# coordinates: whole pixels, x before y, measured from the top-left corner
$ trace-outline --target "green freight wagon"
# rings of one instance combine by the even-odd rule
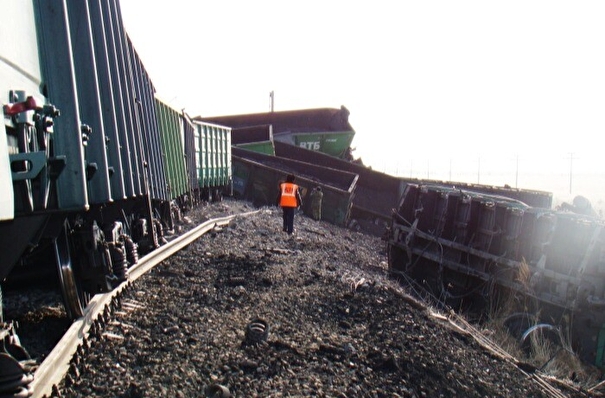
[[[164,159],[164,173],[165,171],[170,200],[175,200],[189,192],[188,177],[184,155],[185,151],[184,142],[184,138],[183,118],[181,113],[156,97],[156,108],[158,123],[160,131],[162,150],[162,155]]]
[[[219,125],[204,122],[194,121],[195,154],[198,184],[196,188],[197,194],[204,200],[210,200],[214,201],[221,200],[224,194],[231,195],[232,191],[231,134],[231,128]]]
[[[271,126],[272,132],[272,140],[287,143],[343,159],[351,159],[350,145],[356,133],[348,121],[349,112],[343,105],[340,109],[330,108],[324,108],[248,114],[211,117],[194,117],[195,120],[219,124],[231,127],[234,131],[246,129],[250,135],[247,139],[238,135],[238,139],[248,144],[254,141],[259,142],[267,142],[266,138],[254,138],[254,129],[260,126]]]

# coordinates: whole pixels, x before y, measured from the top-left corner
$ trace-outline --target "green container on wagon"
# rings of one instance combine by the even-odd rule
[[[339,158],[344,158],[351,143],[355,135],[355,131],[335,131],[331,132],[320,133],[310,132],[303,132],[284,134],[277,134],[273,137],[277,140],[288,143],[294,143],[294,145],[313,151],[318,151]]]
[[[207,153],[206,151],[207,161],[206,163],[208,168],[208,186],[215,186],[215,177],[216,159],[215,130],[210,126],[207,127],[206,141]]]
[[[171,200],[175,199],[185,194],[189,191],[186,165],[184,155],[184,133],[181,113],[156,97],[156,108],[162,147],[162,155],[164,158],[164,169],[168,186],[169,196]]]

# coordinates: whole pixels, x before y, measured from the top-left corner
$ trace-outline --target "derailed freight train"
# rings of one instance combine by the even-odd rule
[[[411,278],[422,284],[438,297],[444,299],[473,301],[481,298],[494,301],[506,297],[511,317],[507,320],[521,328],[520,336],[525,339],[533,332],[554,331],[558,337],[570,338],[573,349],[587,362],[602,366],[605,345],[605,222],[601,219],[587,215],[529,206],[522,202],[500,196],[447,186],[410,184],[405,190],[393,215],[388,242],[389,268],[392,273]]]
[[[0,93],[3,117],[0,127],[0,278],[4,283],[18,272],[43,274],[50,270],[58,274],[68,316],[80,317],[91,295],[109,290],[127,277],[128,267],[135,263],[140,253],[152,250],[161,244],[163,233],[171,229],[175,213],[203,198],[218,198],[231,190],[230,128],[195,121],[156,98],[154,86],[124,29],[118,0],[48,0],[32,1],[10,0],[3,3],[0,18]],[[0,393],[25,393],[28,378],[14,373],[22,358],[11,356],[12,351],[0,353]],[[1,333],[5,348],[16,342],[11,323],[2,323]]]
[[[344,173],[337,185],[348,186],[350,174],[357,175],[356,183],[351,187],[349,209],[343,212],[341,201],[335,206],[328,201],[323,204],[323,214],[332,215],[337,224],[362,229],[367,232],[382,235],[391,219],[392,212],[405,188],[409,184],[423,183],[423,180],[393,176],[364,166],[361,161],[352,158],[351,141],[355,133],[348,121],[348,112],[344,106],[339,109],[331,108],[301,110],[202,118],[198,116],[195,120],[223,123],[233,129],[233,145],[237,154],[234,171],[237,186],[236,193],[259,204],[271,204],[276,188],[265,181],[276,179],[271,174],[293,172],[310,179],[310,183],[333,185],[335,172]],[[437,183],[461,186],[486,193],[496,194],[520,200],[533,206],[548,207],[552,206],[552,194],[548,192],[473,184],[440,181]],[[254,174],[239,175],[243,172],[239,164],[244,161],[261,162],[265,167],[256,169]],[[334,151],[336,141],[339,149]],[[309,145],[310,140],[315,140],[313,145]]]

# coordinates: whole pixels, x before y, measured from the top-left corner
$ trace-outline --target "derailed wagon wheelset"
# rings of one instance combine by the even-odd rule
[[[536,315],[524,312],[510,314],[504,321],[503,324],[511,335],[515,338],[526,355],[530,355],[535,354],[538,350],[550,357],[548,361],[555,357],[560,350],[564,348],[564,339],[560,327],[545,323],[540,323],[539,319]]]
[[[563,345],[563,340],[561,331],[559,327],[549,324],[541,323],[532,326],[523,333],[520,339],[521,347],[528,353],[537,345],[543,345],[554,346],[557,352]]]

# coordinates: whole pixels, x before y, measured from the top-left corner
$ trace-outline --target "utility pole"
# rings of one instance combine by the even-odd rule
[[[518,181],[519,163],[519,155],[517,155],[516,158],[516,168],[515,183],[515,187],[517,190],[518,186]]]
[[[427,180],[430,179],[430,160],[427,160]]]
[[[570,195],[572,192],[572,185],[573,167],[573,160],[574,158],[573,153],[571,153],[569,154],[570,158],[570,169],[569,174],[570,172],[569,182],[570,186],[569,191]]]
[[[270,110],[272,114],[274,111],[274,91],[271,91],[270,94]]]
[[[478,165],[477,180],[477,184],[481,183],[480,182],[480,174],[481,160],[479,156],[478,159]]]

